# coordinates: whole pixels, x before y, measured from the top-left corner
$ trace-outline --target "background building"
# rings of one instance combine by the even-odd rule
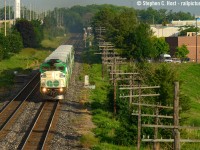
[[[175,56],[176,49],[178,46],[182,46],[184,44],[186,45],[189,51],[188,58],[190,58],[190,61],[196,61],[196,36],[181,36],[177,37],[166,37],[165,39],[167,43],[168,43],[170,48],[170,52],[171,56]],[[200,62],[200,36],[198,36],[197,41],[197,61]]]
[[[179,32],[179,27],[171,27],[159,25],[153,25],[155,26],[151,26],[151,28],[153,32],[156,37],[177,37],[180,31]]]

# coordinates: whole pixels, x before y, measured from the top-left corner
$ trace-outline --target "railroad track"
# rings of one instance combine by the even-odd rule
[[[45,149],[49,146],[47,144],[51,139],[50,135],[49,137],[49,132],[52,131],[51,127],[55,125],[52,124],[55,123],[55,116],[58,115],[59,105],[59,101],[45,101],[42,106],[38,112],[39,112],[36,116],[35,120],[32,125],[32,126],[29,131],[27,136],[25,138],[20,145],[20,149],[28,150],[31,149]]]
[[[57,132],[56,125],[60,116],[59,112],[60,108],[60,104],[56,101],[40,101],[40,95],[38,94],[39,90],[39,81],[40,77],[38,73],[21,91],[11,102],[4,107],[0,113],[0,141],[5,141],[9,144],[9,137],[5,135],[7,135],[10,131],[11,133],[13,132],[17,135],[16,139],[20,139],[19,141],[15,140],[16,141],[15,148],[20,149],[50,149],[48,148],[52,143],[51,139],[56,135],[55,133]],[[24,111],[28,107],[25,107],[29,104],[29,100],[25,100],[30,96],[33,101],[38,100],[43,103],[37,103],[39,104],[36,111],[31,119],[29,119],[28,124],[25,125],[21,124],[20,128],[26,128],[25,131],[19,130],[19,133],[15,132],[15,130],[11,128],[19,117]],[[81,46],[82,42],[80,43],[81,34],[75,34],[72,38],[65,43],[63,44],[72,44],[75,46],[75,50]],[[35,95],[34,95],[30,93],[35,93]],[[65,131],[69,132],[69,131],[65,129]],[[76,41],[79,39],[79,42]],[[20,133],[24,133],[23,135]],[[6,140],[4,138],[6,137]],[[7,145],[6,148],[8,148]]]
[[[37,73],[23,89],[19,92],[17,96],[6,105],[0,113],[0,139],[2,139],[8,133],[10,128],[15,122],[18,116],[22,113],[24,109],[27,104],[27,99],[37,88],[38,90],[39,82],[39,73]]]

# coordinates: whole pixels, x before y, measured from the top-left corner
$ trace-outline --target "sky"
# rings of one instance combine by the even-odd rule
[[[120,6],[124,6],[133,7],[137,9],[145,9],[151,6],[152,7],[155,9],[165,8],[166,9],[175,11],[179,11],[190,12],[190,13],[195,15],[200,16],[200,0],[21,0],[21,4],[27,6],[25,7],[30,7],[35,10],[40,12],[42,11],[51,10],[56,7],[60,8],[61,7],[71,7],[75,5],[81,5],[86,6],[84,5],[99,4],[111,4]],[[6,0],[7,6],[8,4],[12,5],[14,4],[14,0]],[[5,0],[0,0],[0,6],[1,8],[4,4],[4,2]]]

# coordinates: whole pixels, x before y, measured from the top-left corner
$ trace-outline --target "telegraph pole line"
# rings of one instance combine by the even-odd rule
[[[179,82],[175,82],[174,91],[174,126],[177,126],[177,128],[174,128],[174,149],[176,150],[180,150],[180,134],[178,126],[179,126]]]

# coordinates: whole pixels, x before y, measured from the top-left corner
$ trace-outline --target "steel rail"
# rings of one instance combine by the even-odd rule
[[[48,111],[50,110],[46,108],[50,107],[48,105],[50,102],[46,101],[48,102],[44,102],[41,109],[39,110],[40,112],[36,118],[32,127],[27,137],[23,143],[22,144],[22,148],[23,150],[30,149],[42,149],[44,146],[53,121],[55,115],[58,108],[59,101],[54,101],[56,102],[50,101],[54,104],[51,107],[52,111]],[[47,115],[48,114],[44,114],[46,113],[50,113],[49,114],[48,118],[44,118],[42,118],[43,116],[47,117]],[[48,112],[45,112],[46,111]]]
[[[9,121],[10,123],[11,118],[13,118],[18,111],[19,109],[22,105],[25,100],[26,102],[26,100],[33,92],[36,88],[39,82],[37,81],[38,73],[31,79],[31,80],[18,94],[11,102],[7,105],[6,106],[0,114],[0,131],[2,131],[6,125],[7,125]],[[31,91],[30,91],[27,89],[30,84]],[[20,96],[23,96],[25,97],[21,97],[21,98],[20,100]],[[36,81],[36,83],[32,82],[35,81]],[[34,85],[31,85],[32,84]]]
[[[57,111],[58,111],[58,105],[59,105],[59,103],[57,103],[57,105],[52,118],[47,132],[43,143],[42,148],[41,148],[42,150],[45,149],[48,140],[49,132],[50,132]],[[58,102],[58,101],[57,101]]]
[[[26,84],[14,98],[6,105],[4,107],[0,112],[0,114],[3,113],[3,112],[6,108],[8,106],[15,100],[17,99],[17,98],[27,87],[39,74],[39,71],[38,74],[37,72],[35,76],[34,74],[34,77]]]
[[[23,104],[24,106],[27,99],[28,99],[33,92],[33,91],[37,89],[38,84],[39,85],[39,81],[35,86],[26,97],[17,107],[16,110],[13,111],[7,118],[5,122],[1,125],[0,130],[0,136],[2,132],[7,126],[16,115],[20,110],[23,106]]]

